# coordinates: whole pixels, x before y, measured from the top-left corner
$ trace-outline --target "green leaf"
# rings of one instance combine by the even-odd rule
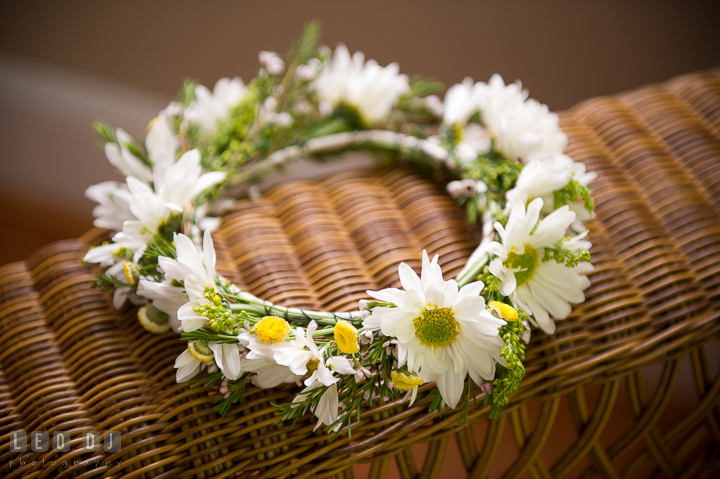
[[[92,124],[92,127],[95,132],[104,145],[106,143],[114,143],[116,140],[114,129],[108,124],[101,121],[97,121]]]

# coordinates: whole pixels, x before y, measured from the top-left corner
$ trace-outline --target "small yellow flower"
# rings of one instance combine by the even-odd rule
[[[412,390],[416,388],[424,383],[424,379],[417,374],[406,371],[396,371],[392,370],[391,373],[391,378],[393,382],[395,389],[406,390]]]
[[[201,362],[209,362],[213,360],[214,356],[213,351],[209,347],[206,341],[196,340],[198,341],[190,341],[188,344],[188,350],[191,356],[197,360]]]
[[[255,327],[255,332],[260,343],[267,345],[275,345],[281,343],[291,332],[291,328],[287,321],[277,316],[265,316]]]
[[[123,264],[123,269],[128,285],[133,286],[137,284],[139,277],[139,273],[138,266],[134,263],[130,261],[125,261]]]
[[[512,322],[518,319],[518,314],[516,310],[511,306],[507,304],[497,301],[493,301],[489,303],[491,311],[497,316],[509,322]]]
[[[342,320],[338,320],[334,328],[334,338],[339,350],[346,354],[354,354],[358,352],[359,348],[357,339],[358,335],[357,329],[349,323]]]
[[[151,304],[149,304],[138,309],[137,316],[139,321],[144,328],[148,331],[155,334],[161,334],[170,331],[171,327],[169,321],[169,316],[165,313],[159,310]]]

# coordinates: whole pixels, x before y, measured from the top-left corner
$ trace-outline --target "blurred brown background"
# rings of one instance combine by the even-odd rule
[[[174,1],[74,2],[2,1],[0,8],[0,226],[0,263],[24,259],[45,242],[79,235],[90,227],[92,204],[82,196],[85,186],[116,177],[98,149],[90,125],[93,119],[103,119],[139,135],[148,120],[174,96],[183,78],[191,77],[211,86],[219,76],[252,77],[257,67],[257,52],[262,49],[284,52],[310,19],[323,21],[323,42],[332,46],[341,41],[383,64],[396,60],[404,73],[423,73],[450,85],[468,75],[483,81],[496,71],[510,81],[520,78],[534,97],[549,104],[552,109],[565,109],[588,97],[613,93],[720,63],[720,31],[715,3],[667,2],[559,1],[555,2],[385,1],[348,2],[315,0],[302,2],[280,1]]]

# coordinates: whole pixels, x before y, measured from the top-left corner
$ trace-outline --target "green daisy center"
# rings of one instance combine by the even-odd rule
[[[454,317],[452,308],[433,308],[431,309],[427,308],[413,320],[416,332],[416,336],[420,341],[422,345],[431,346],[437,348],[446,346],[454,342],[459,333],[458,328],[458,323]]]
[[[341,120],[353,130],[361,130],[367,128],[366,123],[357,107],[351,104],[345,102],[341,102],[335,106],[332,115],[333,118]]]
[[[528,283],[532,279],[536,272],[539,262],[537,251],[532,246],[525,244],[524,253],[520,255],[512,251],[508,256],[504,263],[504,266],[510,268],[521,268],[522,271],[515,272],[515,275],[518,287]]]

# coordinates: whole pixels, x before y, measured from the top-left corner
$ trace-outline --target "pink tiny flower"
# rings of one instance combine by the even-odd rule
[[[272,75],[279,75],[284,71],[285,67],[285,62],[274,52],[265,51],[261,51],[258,55],[259,61],[262,66]]]

